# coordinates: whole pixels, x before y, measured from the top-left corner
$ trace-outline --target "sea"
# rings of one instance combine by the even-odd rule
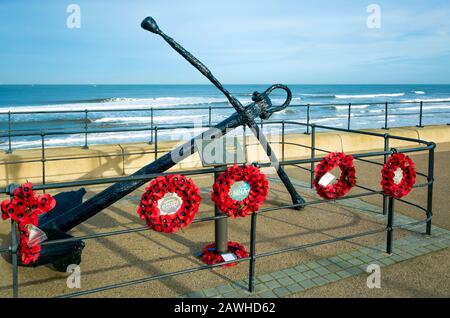
[[[9,145],[8,130],[12,131],[11,145],[13,149],[33,148],[41,146],[41,138],[37,136],[26,136],[27,133],[53,132],[45,137],[45,146],[76,146],[85,144],[85,135],[79,132],[87,127],[90,132],[87,139],[90,144],[124,143],[150,141],[150,132],[141,130],[151,126],[152,112],[154,126],[167,127],[196,125],[194,130],[162,130],[158,132],[158,139],[187,139],[198,133],[209,124],[209,107],[211,107],[211,120],[213,124],[222,121],[232,114],[234,110],[221,92],[211,85],[92,85],[0,85],[0,149],[7,149]],[[348,104],[351,103],[351,129],[382,128],[385,122],[385,102],[394,103],[389,105],[388,127],[418,125],[419,119],[420,101],[424,101],[423,108],[423,125],[450,123],[450,85],[310,85],[294,84],[289,86],[293,94],[291,105],[284,110],[273,114],[271,120],[307,121],[307,109],[306,105],[310,105],[310,122],[326,126],[347,128],[348,121]],[[228,90],[245,105],[251,102],[251,96],[254,91],[262,92],[271,85],[224,85]],[[285,98],[285,92],[275,90],[271,96],[273,104],[282,104]],[[288,132],[304,131],[304,127],[291,125],[286,128]],[[124,129],[129,131],[113,132]],[[108,132],[94,133],[100,130]]]

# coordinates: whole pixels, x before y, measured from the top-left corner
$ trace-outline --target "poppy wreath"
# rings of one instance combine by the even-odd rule
[[[347,157],[344,152],[335,153],[333,152],[326,156],[315,168],[315,178],[313,184],[318,195],[327,200],[331,200],[339,198],[345,195],[356,183],[356,173],[353,161],[353,156],[349,155]],[[337,183],[324,186],[318,183],[327,172],[329,172],[336,167],[340,167],[341,174]]]
[[[151,181],[145,192],[141,198],[137,212],[141,219],[145,220],[148,227],[156,231],[168,233],[177,232],[180,228],[184,228],[192,222],[198,210],[201,199],[199,189],[192,180],[176,173],[175,175],[160,176]],[[178,209],[172,213],[168,214],[161,213],[159,205],[159,200],[163,199],[165,195],[170,193],[174,193],[183,201]]]
[[[206,264],[211,265],[221,263],[225,261],[221,255],[216,252],[216,243],[211,243],[203,248],[202,255],[202,262]],[[235,255],[237,259],[248,257],[248,253],[244,246],[236,242],[228,241],[228,252]],[[238,264],[238,262],[228,263],[221,266],[227,267],[234,266]]]
[[[393,153],[388,159],[386,163],[384,164],[381,172],[382,176],[381,185],[384,193],[391,197],[400,198],[408,194],[411,190],[416,180],[416,171],[414,163],[410,157],[401,153]],[[394,180],[396,170],[401,168],[402,172],[402,177],[401,181],[397,185]]]
[[[31,225],[38,227],[38,215],[49,212],[51,210],[56,206],[56,200],[48,194],[40,195],[36,196],[35,192],[32,190],[33,184],[28,182],[15,189],[12,200],[4,200],[1,204],[2,219],[6,220],[10,218],[18,224],[19,234],[19,252],[21,256],[22,263],[26,265],[37,261],[40,255],[41,246],[38,244],[29,247],[29,238]]]
[[[212,200],[221,211],[231,217],[244,217],[248,215],[252,212],[257,212],[259,208],[265,200],[268,193],[269,185],[265,175],[260,170],[258,167],[251,165],[247,165],[241,166],[236,165],[227,168],[225,172],[218,176],[213,186],[213,190],[211,196]],[[244,181],[250,186],[250,190],[246,198],[242,200],[234,200],[229,194],[230,189],[233,184],[240,181]]]

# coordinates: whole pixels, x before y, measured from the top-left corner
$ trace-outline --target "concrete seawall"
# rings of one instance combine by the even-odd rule
[[[3,187],[11,183],[21,183],[27,180],[40,185],[44,179],[46,183],[128,175],[171,150],[174,146],[180,143],[175,141],[164,141],[158,143],[158,153],[155,155],[155,145],[144,143],[116,144],[106,145],[93,145],[86,149],[78,147],[46,148],[45,153],[45,162],[42,161],[42,149],[16,150],[10,154],[0,153],[0,186]],[[316,147],[330,151],[343,151],[349,153],[365,151],[381,150],[384,146],[383,138],[345,132],[334,132],[317,132],[316,137]],[[393,136],[399,136],[425,140],[439,143],[450,142],[450,126],[445,125],[429,126],[422,128],[412,127],[392,128],[388,130],[376,129],[369,129],[365,130],[383,134],[388,133]],[[299,132],[285,135],[284,160],[310,157],[311,136]],[[248,162],[257,161],[263,162],[268,160],[262,148],[253,136],[246,136]],[[199,156],[196,154],[179,163],[171,170],[202,168]],[[268,136],[274,150],[280,159],[282,151],[280,135]],[[415,143],[400,141],[394,139],[390,140],[390,147],[397,147],[418,146]],[[324,155],[319,150],[316,155]],[[307,146],[301,147],[293,143]],[[22,163],[12,163],[22,161]]]

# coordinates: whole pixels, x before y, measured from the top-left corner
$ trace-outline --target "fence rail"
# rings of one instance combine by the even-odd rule
[[[311,243],[291,246],[265,252],[257,253],[257,219],[260,214],[298,207],[299,204],[281,204],[277,206],[268,208],[263,206],[259,212],[251,214],[250,227],[250,255],[245,258],[213,265],[204,265],[188,268],[173,272],[156,275],[150,275],[135,279],[62,295],[56,297],[77,297],[113,289],[130,286],[156,280],[209,269],[233,262],[248,262],[248,291],[254,291],[257,260],[266,257],[305,249],[325,244],[386,232],[386,251],[392,254],[393,246],[393,230],[401,228],[410,228],[422,224],[426,225],[425,231],[429,236],[431,232],[433,185],[434,181],[434,154],[435,144],[423,140],[365,131],[338,128],[293,121],[267,121],[265,125],[282,125],[281,147],[282,151],[280,165],[301,168],[311,174],[311,188],[314,175],[315,164],[324,158],[316,156],[316,151],[329,152],[324,149],[317,148],[315,144],[317,129],[336,131],[344,131],[355,134],[362,134],[380,138],[384,141],[384,150],[353,154],[355,160],[379,166],[381,163],[370,159],[376,157],[383,157],[385,162],[392,151],[389,147],[389,140],[399,140],[414,143],[415,147],[406,147],[395,151],[402,153],[428,153],[428,168],[426,172],[418,172],[418,177],[426,180],[422,183],[416,184],[414,188],[427,187],[427,197],[425,206],[403,199],[388,198],[383,192],[360,184],[356,187],[365,192],[348,195],[335,200],[339,201],[370,196],[381,196],[380,214],[387,215],[386,229],[375,229]],[[310,132],[311,146],[296,144],[296,146],[309,148],[312,156],[306,159],[290,160],[285,160],[285,142],[284,134],[286,125],[296,125],[301,126]],[[168,173],[155,173],[146,175],[115,177],[52,183],[46,184],[44,179],[42,184],[33,186],[35,190],[50,190],[124,182],[140,180],[149,180]],[[19,297],[19,289],[18,244],[16,236],[16,224],[11,222],[11,245],[0,247],[0,253],[9,253],[11,257],[12,297]],[[394,224],[394,204],[396,200],[426,213],[424,219],[404,224]],[[145,231],[150,230],[146,227],[138,227],[129,229],[107,232],[94,233],[86,235],[43,242],[41,246],[65,243],[71,241],[86,240]],[[181,173],[189,176],[214,174],[225,171],[225,167],[186,170]],[[216,215],[211,211],[212,216],[195,219],[193,223],[210,222],[228,218],[226,215]],[[330,203],[322,198],[308,201],[304,204],[305,208],[313,205]],[[12,185],[0,189],[0,194],[11,195]],[[155,134],[155,146],[157,155],[157,127],[153,127]],[[45,158],[45,146],[42,159],[45,174],[45,160],[51,160]],[[271,163],[258,163],[262,167],[268,167]]]
[[[155,138],[154,133],[155,129],[191,128],[194,127],[171,125],[165,124],[155,125],[156,113],[171,111],[203,110],[207,111],[207,117],[209,127],[213,126],[213,111],[222,109],[225,110],[231,110],[229,106],[213,106],[180,107],[172,107],[165,109],[150,107],[123,109],[119,108],[63,110],[59,111],[55,110],[29,111],[0,111],[0,118],[7,115],[7,129],[0,129],[0,139],[7,139],[7,147],[6,152],[10,153],[14,150],[13,143],[13,139],[19,137],[31,137],[63,135],[84,135],[84,141],[83,148],[88,150],[89,144],[89,140],[88,136],[92,134],[130,132],[149,131],[149,142],[153,143]],[[439,100],[425,101],[403,101],[381,102],[355,103],[335,103],[313,104],[293,104],[289,106],[290,108],[305,109],[304,117],[307,125],[305,133],[310,134],[310,124],[314,124],[316,120],[330,119],[330,116],[313,116],[312,110],[321,107],[343,107],[347,108],[346,117],[335,117],[337,118],[346,119],[346,127],[348,130],[352,129],[352,119],[383,117],[383,129],[387,130],[390,128],[389,121],[392,116],[416,116],[417,127],[424,127],[425,124],[432,124],[424,122],[424,117],[432,115],[437,115],[450,114],[450,102],[447,100]],[[14,129],[14,124],[20,122],[20,116],[27,115],[50,115],[53,114],[78,114],[82,115],[79,119],[83,127],[82,129],[73,129],[60,127],[41,129]],[[133,113],[136,112],[148,112],[150,116],[149,124],[135,127],[136,126],[126,128],[122,125],[117,125],[118,128],[102,129],[98,129],[92,128],[91,119],[88,114],[103,113]],[[377,106],[382,106],[381,112],[376,114],[363,114],[356,112],[354,108],[362,105]],[[396,109],[391,106],[403,104],[419,106],[417,111],[405,112],[401,113],[392,111]],[[430,104],[440,104],[442,103],[448,103],[448,110],[440,111],[430,111],[426,106]],[[19,117],[17,121],[13,120],[15,117]],[[263,126],[263,120],[259,123]]]

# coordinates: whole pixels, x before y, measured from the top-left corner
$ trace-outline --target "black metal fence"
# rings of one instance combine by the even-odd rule
[[[345,196],[336,200],[345,200],[370,196],[380,196],[381,205],[380,212],[387,216],[386,229],[379,229],[362,232],[307,244],[297,245],[260,253],[256,251],[257,243],[256,236],[258,215],[274,211],[293,208],[299,206],[294,204],[284,204],[275,207],[263,208],[258,212],[251,215],[250,226],[250,252],[249,257],[213,265],[203,265],[163,274],[145,276],[131,280],[57,296],[58,297],[75,297],[156,280],[213,268],[232,262],[249,262],[248,290],[253,293],[256,270],[256,263],[258,259],[283,253],[301,250],[321,245],[375,234],[386,231],[386,252],[391,254],[393,245],[393,230],[400,228],[408,228],[422,224],[426,225],[425,233],[431,235],[434,157],[435,143],[415,139],[371,132],[337,128],[292,121],[267,121],[265,125],[281,125],[282,130],[281,143],[282,159],[279,165],[296,167],[307,171],[311,176],[311,188],[314,174],[314,167],[323,157],[316,157],[316,151],[325,152],[329,151],[316,147],[316,129],[348,132],[354,134],[363,134],[384,140],[384,150],[353,154],[355,160],[380,166],[384,163],[370,159],[376,157],[383,157],[385,162],[392,151],[389,146],[390,140],[406,141],[419,146],[409,147],[395,150],[401,153],[428,153],[428,168],[426,172],[417,172],[418,177],[425,181],[416,184],[413,188],[427,187],[427,200],[424,206],[415,203],[404,199],[395,199],[386,197],[382,191],[358,183],[356,187],[365,192]],[[50,190],[124,182],[139,180],[148,180],[167,173],[159,173],[139,176],[126,176],[45,184],[45,178],[43,184],[34,186],[35,190]],[[19,297],[19,280],[18,255],[17,229],[16,224],[11,222],[11,244],[0,248],[0,253],[9,253],[11,257],[12,297]],[[425,219],[403,224],[394,224],[394,203],[397,200],[425,213]],[[148,231],[146,226],[129,229],[97,233],[70,238],[42,242],[42,246],[72,241],[95,239],[138,232]],[[289,142],[285,142],[285,125],[295,125],[303,127],[310,132],[311,146]],[[309,148],[312,154],[309,159],[285,160],[285,145],[290,145]],[[201,170],[186,170],[181,173],[190,176],[212,174],[224,171],[226,168],[206,168]],[[215,215],[211,211],[212,216],[195,219],[192,223],[209,222],[227,218],[227,215]],[[329,204],[328,200],[321,199],[306,201],[305,207],[320,204]],[[0,194],[10,195],[12,187],[0,188]],[[157,146],[158,127],[151,128],[154,134]],[[45,171],[45,149],[43,145],[43,168]],[[270,166],[270,163],[260,163],[261,167]],[[53,134],[49,132],[41,135],[43,140],[46,135]],[[154,152],[156,157],[158,153],[156,145]]]
[[[89,135],[101,133],[114,133],[148,131],[149,135],[148,142],[153,143],[156,137],[154,136],[156,129],[173,129],[175,126],[165,125],[155,125],[155,120],[159,113],[171,111],[192,111],[203,110],[208,112],[208,125],[210,128],[213,124],[213,111],[222,109],[225,110],[231,110],[229,106],[198,106],[194,107],[172,107],[164,109],[151,107],[123,109],[93,109],[67,110],[55,111],[51,110],[33,111],[0,111],[0,118],[6,118],[7,125],[6,129],[0,129],[0,139],[7,139],[7,147],[6,152],[11,153],[14,149],[14,139],[22,137],[41,137],[43,145],[45,136],[68,135],[84,135],[84,143],[83,148],[87,149],[89,146]],[[450,105],[448,100],[439,100],[425,101],[399,101],[383,102],[361,103],[339,103],[317,104],[292,104],[288,108],[295,108],[304,110],[302,122],[305,121],[305,133],[310,134],[310,124],[317,124],[316,121],[330,119],[330,116],[315,116],[312,110],[322,107],[337,107],[346,109],[345,117],[338,117],[346,120],[346,129],[352,129],[352,120],[358,120],[364,118],[370,119],[383,117],[383,129],[390,129],[389,121],[392,116],[397,116],[416,117],[417,127],[423,127],[427,124],[431,124],[436,123],[431,120],[425,122],[426,117],[445,115],[450,114]],[[79,120],[82,124],[82,128],[76,129],[70,129],[62,127],[54,127],[50,129],[41,130],[33,128],[33,124],[29,129],[18,129],[14,126],[21,121],[21,116],[28,115],[38,116],[43,115],[62,115],[69,114],[79,115]],[[97,129],[91,125],[91,115],[101,113],[117,114],[118,113],[135,113],[140,112],[148,113],[151,121],[146,125],[129,127],[118,125],[118,128],[102,129]],[[367,113],[363,113],[355,111],[359,106],[367,106],[380,106],[379,113],[375,114]],[[411,111],[405,112],[395,112],[394,105],[416,105]],[[443,106],[442,111],[434,111],[427,109],[427,105],[437,104],[448,103]]]

